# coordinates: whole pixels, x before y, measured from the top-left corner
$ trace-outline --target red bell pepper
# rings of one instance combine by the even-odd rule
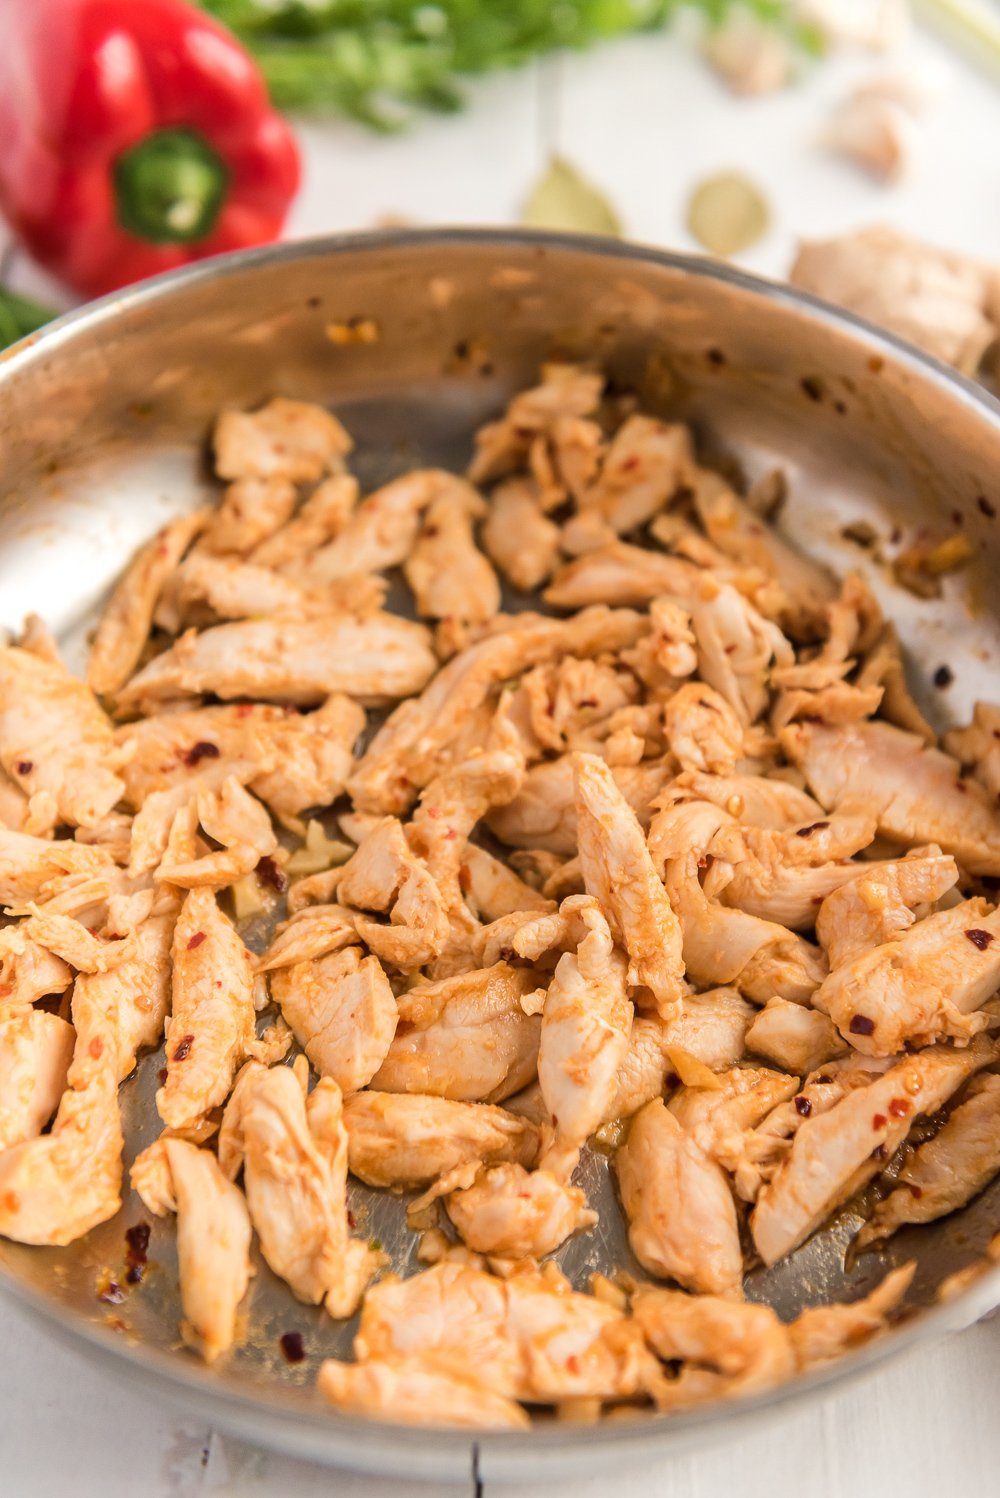
[[[41,264],[82,293],[96,295],[201,257],[275,239],[300,181],[297,143],[285,121],[270,107],[264,83],[248,54],[224,28],[183,0],[2,0],[0,31],[0,207],[18,237]]]

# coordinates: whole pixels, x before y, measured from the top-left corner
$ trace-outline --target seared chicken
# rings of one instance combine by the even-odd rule
[[[295,483],[316,481],[352,448],[351,439],[335,417],[318,405],[277,397],[253,412],[226,411],[217,420],[213,438],[216,472],[224,479],[254,478],[259,479],[282,478]]]
[[[0,1153],[19,1142],[37,1137],[55,1112],[66,1088],[68,1071],[73,1055],[75,1035],[72,1025],[55,1015],[30,1008],[0,1008]]]
[[[588,1208],[584,1192],[559,1180],[549,1171],[542,1169],[529,1172],[517,1163],[490,1166],[481,1172],[471,1186],[452,1192],[446,1201],[447,1213],[467,1248],[496,1258],[541,1258],[554,1250],[575,1231],[594,1225],[598,1215]]]
[[[386,1059],[397,1027],[398,1011],[391,987],[376,957],[362,956],[359,947],[351,945],[344,949],[277,969],[271,979],[271,991],[293,1033],[319,1075],[334,1080],[346,1095],[368,1085]]]
[[[360,1092],[345,1098],[344,1119],[348,1134],[350,1171],[372,1186],[417,1186],[471,1167],[473,1177],[480,1164],[497,1164],[506,1160],[525,1167],[533,1163],[538,1153],[539,1133],[532,1123],[495,1106],[459,1102],[425,1095]]]
[[[326,1359],[317,1374],[317,1389],[334,1407],[346,1413],[384,1419],[403,1424],[495,1430],[526,1429],[531,1425],[527,1415],[516,1402],[492,1391],[474,1378],[453,1376],[415,1362],[371,1360],[358,1364]]]
[[[404,573],[416,600],[417,612],[423,617],[479,622],[492,618],[500,608],[500,586],[492,566],[476,545],[472,523],[484,517],[488,507],[475,489],[463,480],[453,479],[448,483],[439,483],[427,509],[421,530],[404,563]]]
[[[177,1243],[181,1301],[185,1319],[181,1328],[183,1337],[210,1363],[229,1348],[235,1340],[237,1311],[247,1288],[251,1271],[250,1261],[251,1225],[244,1195],[222,1172],[213,1154],[181,1138],[168,1138],[164,1144],[177,1216]]]

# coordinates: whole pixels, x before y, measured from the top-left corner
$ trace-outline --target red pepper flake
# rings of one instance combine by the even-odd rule
[[[566,1361],[566,1367],[569,1372],[574,1374],[578,1373],[580,1368],[579,1357],[575,1354],[571,1354]]]
[[[436,820],[440,818],[442,814],[440,807],[426,807],[426,813],[429,818]]]
[[[168,1072],[165,1067],[158,1070],[158,1080],[161,1086],[167,1082],[168,1076]]]
[[[956,783],[956,789],[963,794],[968,794],[968,785],[960,778]]]
[[[977,505],[982,514],[990,519],[996,518],[997,512],[996,507],[986,496],[980,495],[977,499]]]
[[[896,1097],[891,1099],[888,1105],[888,1110],[889,1114],[898,1119],[906,1118],[912,1110],[912,1104],[908,1099],[900,1097]]]
[[[923,1195],[923,1190],[920,1186],[911,1183],[908,1186],[909,1191],[914,1198],[919,1200]]]
[[[199,764],[202,759],[215,759],[220,757],[221,751],[217,745],[209,741],[198,741],[184,754],[183,758],[186,765],[193,768]]]
[[[142,1281],[147,1265],[147,1254],[151,1232],[150,1225],[144,1222],[140,1222],[127,1229],[125,1233],[126,1245],[126,1282],[134,1286]]]
[[[797,830],[796,835],[803,838],[809,836],[815,831],[824,829],[829,827],[829,821],[819,821]]]
[[[936,688],[943,690],[951,686],[954,680],[954,675],[949,665],[943,664],[934,673],[933,678],[933,682]]]
[[[875,1159],[879,1161],[883,1161],[887,1158],[888,1152],[887,1147],[883,1144],[879,1144],[871,1153],[871,1158]]]
[[[347,1218],[348,1226],[353,1230],[356,1226],[356,1221],[355,1216],[352,1210],[348,1209],[346,1216]]]
[[[815,714],[801,714],[799,720],[801,723],[806,724],[824,726],[825,720],[821,715]]]
[[[964,934],[977,949],[984,951],[990,946],[994,938],[992,934],[982,929],[974,928],[975,929],[966,930]]]
[[[254,709],[254,704],[250,703],[241,703],[236,706],[235,713],[236,717],[241,719],[247,717]]]
[[[620,472],[632,472],[640,465],[640,459],[638,455],[631,455],[620,462],[619,466]]]
[[[445,840],[454,840],[457,836],[457,832],[453,827],[449,827],[445,833]]]
[[[832,1077],[828,1074],[821,1074],[814,1079],[814,1085],[826,1085],[832,1082]]]
[[[467,864],[462,864],[459,870],[459,886],[463,893],[468,893],[471,887],[472,881],[472,876],[470,868]]]
[[[103,1043],[100,1037],[93,1037],[89,1043],[88,1050],[91,1057],[96,1060],[100,1058],[103,1052]]]
[[[279,893],[283,893],[287,887],[288,882],[287,877],[271,856],[265,856],[260,859],[256,867],[257,878],[269,885]]]
[[[187,944],[187,950],[194,950],[200,946],[206,939],[206,933],[199,931],[192,935]]]
[[[875,1028],[875,1022],[870,1018],[861,1014],[856,1014],[850,1019],[849,1029],[851,1033],[861,1035],[873,1035]]]
[[[578,704],[579,709],[591,708],[589,709],[597,708],[599,705],[598,699],[590,696],[589,698],[581,699]]]
[[[800,1094],[794,1098],[794,1106],[796,1111],[801,1117],[806,1118],[812,1113],[812,1105],[810,1099]]]
[[[886,1126],[888,1121],[887,1116],[877,1112],[872,1119],[872,1126],[874,1130],[880,1130]]]
[[[175,1062],[179,1062],[185,1060],[190,1053],[195,1038],[193,1034],[188,1034],[181,1039],[171,1058]]]
[[[18,774],[22,775],[26,775],[30,774],[33,768],[33,761],[29,760],[22,760],[17,762],[15,767]]]
[[[280,1339],[280,1345],[283,1356],[288,1363],[295,1364],[302,1362],[306,1356],[304,1342],[301,1332],[285,1332]]]
[[[111,1304],[120,1304],[126,1300],[126,1290],[108,1273],[104,1273],[98,1282],[97,1297],[100,1302]]]
[[[678,1074],[672,1071],[667,1073],[664,1079],[665,1086],[669,1088],[675,1088],[681,1085],[681,1080]]]

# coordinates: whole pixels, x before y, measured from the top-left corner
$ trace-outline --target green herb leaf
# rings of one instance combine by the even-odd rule
[[[558,49],[582,49],[618,35],[663,29],[681,11],[699,11],[711,25],[718,23],[735,4],[781,29],[797,45],[808,48],[810,40],[794,17],[791,0],[557,0],[333,0],[200,0],[201,4],[240,38],[258,62],[278,107],[339,112],[381,132],[404,127],[414,107],[447,112],[463,105],[457,78],[523,64]]]
[[[694,238],[714,255],[728,257],[749,248],[763,237],[769,227],[770,213],[766,199],[756,186],[739,172],[726,172],[706,179],[695,189],[688,206],[687,225]]]
[[[57,315],[54,311],[4,288],[0,287],[0,350],[7,347],[43,326]]]
[[[521,214],[521,222],[526,226],[583,233],[602,234],[621,238],[623,232],[621,222],[612,204],[602,192],[590,183],[567,161],[555,156],[547,169],[531,191]]]

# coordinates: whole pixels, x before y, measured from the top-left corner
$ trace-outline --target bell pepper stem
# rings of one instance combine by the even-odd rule
[[[114,166],[114,186],[119,224],[138,238],[157,244],[185,243],[206,238],[215,225],[227,193],[229,174],[221,158],[199,134],[187,128],[168,128],[152,133],[120,156]]]

